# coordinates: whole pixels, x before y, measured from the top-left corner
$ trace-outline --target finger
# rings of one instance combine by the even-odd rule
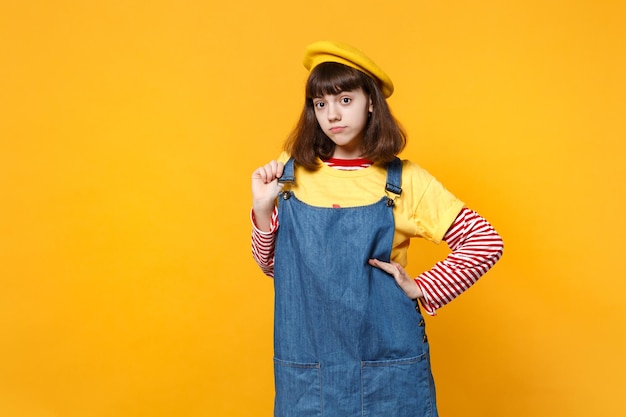
[[[276,177],[278,178],[282,177],[282,175],[284,171],[284,165],[282,162],[278,162],[277,165],[276,173]]]
[[[253,174],[253,178],[261,180],[264,184],[268,184],[277,178],[278,163],[275,161],[270,161],[270,162],[256,169]]]
[[[252,177],[254,178],[252,179],[258,179],[262,181],[263,183],[267,183],[267,172],[265,168],[266,167],[258,167],[254,172]]]
[[[273,160],[264,166],[264,168],[266,175],[266,182],[270,182],[277,178],[279,178],[282,174],[284,166],[282,163]]]
[[[402,265],[394,261],[391,261],[391,263],[399,272],[402,276],[404,276],[408,277],[408,275],[406,271],[402,266]]]
[[[374,266],[390,274],[396,276],[394,275],[398,274],[398,269],[393,264],[381,261],[377,259],[370,259],[369,261],[370,265]]]
[[[278,161],[272,160],[266,166],[270,175],[272,179],[279,178],[282,176],[284,168],[284,164],[283,163]]]
[[[402,265],[395,261],[392,260],[389,262],[397,268],[401,270],[403,270],[403,269]]]

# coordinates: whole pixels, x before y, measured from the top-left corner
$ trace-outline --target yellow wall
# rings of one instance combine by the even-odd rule
[[[0,415],[9,417],[270,416],[272,407],[272,283],[258,271],[249,254],[249,177],[254,167],[276,156],[299,111],[305,72],[300,63],[304,45],[319,39],[337,39],[360,46],[392,76],[398,90],[389,102],[411,136],[404,156],[420,162],[466,202],[490,220],[506,240],[503,261],[473,289],[428,321],[442,416],[625,416],[626,358],[623,260],[626,92],[625,8],[622,0],[391,1],[296,2],[285,0],[211,2],[183,0],[46,0],[3,2],[0,8]],[[417,242],[411,250],[413,275],[446,254],[445,248]]]

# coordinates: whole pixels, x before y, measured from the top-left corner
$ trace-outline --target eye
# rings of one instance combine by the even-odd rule
[[[325,103],[322,101],[316,101],[318,102],[314,102],[314,107],[317,109],[323,109],[321,108],[325,107]]]
[[[341,103],[344,104],[348,104],[350,103],[352,99],[349,97],[342,97],[341,99]]]

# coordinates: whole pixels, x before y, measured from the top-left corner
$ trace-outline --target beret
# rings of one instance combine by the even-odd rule
[[[388,98],[393,93],[394,87],[391,80],[384,71],[362,52],[354,47],[339,42],[329,41],[320,41],[309,45],[306,49],[303,62],[306,69],[310,71],[318,65],[325,62],[334,62],[346,65],[356,69],[366,74],[377,81],[385,98]]]

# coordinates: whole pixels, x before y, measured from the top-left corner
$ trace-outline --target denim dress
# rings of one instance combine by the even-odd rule
[[[430,367],[429,349],[423,320],[417,301],[409,299],[389,274],[368,264],[370,257],[389,262],[394,235],[394,198],[400,196],[402,162],[398,158],[387,166],[387,189],[381,189],[381,199],[374,204],[357,207],[331,208],[313,206],[299,200],[287,185],[278,198],[279,227],[276,240],[274,274],[275,295],[274,360],[275,382],[275,417],[416,417],[437,416],[434,384]],[[288,160],[280,182],[295,182],[293,160]]]

